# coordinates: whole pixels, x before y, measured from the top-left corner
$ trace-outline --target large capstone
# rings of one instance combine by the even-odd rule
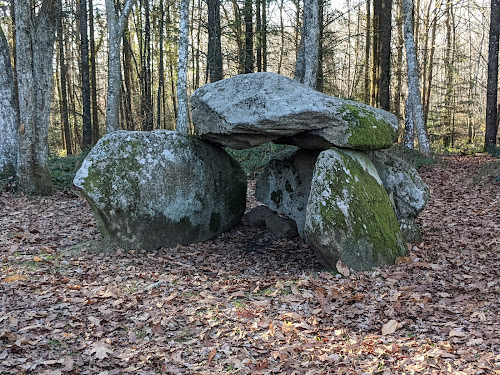
[[[90,204],[102,235],[125,246],[138,248],[153,249],[203,241],[221,233],[238,224],[245,209],[246,199],[246,177],[239,164],[223,150],[200,140],[196,137],[170,131],[160,130],[151,132],[137,132],[119,131],[109,134],[100,140],[87,156],[73,181]]]
[[[394,203],[396,215],[400,224],[404,237],[407,242],[415,242],[421,240],[421,235],[419,229],[414,222],[417,217],[424,208],[429,198],[429,188],[423,181],[416,169],[411,165],[402,159],[393,154],[390,150],[383,150],[369,153],[369,156],[376,168],[385,188],[392,198]]]
[[[393,264],[398,257],[406,255],[407,249],[389,196],[383,186],[376,169],[365,154],[354,151],[331,149],[321,153],[316,163],[311,185],[311,189],[307,206],[304,234],[306,242],[313,247],[320,261],[329,269],[334,269],[339,258],[352,270],[366,270],[382,265]]]
[[[314,90],[292,79],[273,73],[253,73],[233,77],[203,86],[194,92],[191,98],[193,124],[197,132],[202,138],[219,145],[239,149],[248,148],[271,141],[288,144],[296,145],[302,148],[328,149],[332,146],[363,150],[374,150],[391,147],[397,134],[398,124],[396,117],[388,112],[363,104],[329,96]]]
[[[315,164],[320,151],[293,148],[282,152],[274,157],[271,161],[267,163],[257,180],[255,195],[258,200],[265,204],[274,211],[285,214],[291,218],[296,222],[299,235],[303,237],[304,228],[306,213],[306,207],[309,196],[312,176]]]

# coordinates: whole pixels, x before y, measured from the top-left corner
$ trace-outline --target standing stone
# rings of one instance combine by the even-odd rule
[[[316,150],[308,150],[293,148],[294,149],[284,151],[274,157],[271,161],[267,163],[257,180],[255,195],[258,200],[264,203],[272,210],[287,215],[296,222],[299,235],[303,237],[306,212],[306,207],[309,196],[312,177],[316,160],[320,152]]]
[[[90,203],[101,235],[128,247],[154,249],[207,240],[238,224],[245,209],[246,199],[246,177],[239,164],[223,150],[200,140],[196,137],[164,130],[149,132],[116,131],[102,138],[90,152],[75,177],[74,183]]]
[[[321,153],[318,158],[314,172],[307,207],[304,233],[306,242],[313,247],[320,261],[329,269],[334,269],[339,258],[350,268],[356,271],[394,263],[396,258],[405,255],[407,251],[391,201],[379,178],[375,168],[366,155],[359,152],[331,149]]]
[[[415,168],[407,162],[391,153],[389,150],[368,153],[370,158],[376,168],[386,190],[393,199],[396,214],[403,234],[407,242],[415,242],[421,240],[421,234],[419,229],[414,222],[417,217],[424,208],[430,196],[429,187],[425,184]]]

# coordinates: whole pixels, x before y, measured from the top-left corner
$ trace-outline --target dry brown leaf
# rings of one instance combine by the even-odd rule
[[[397,330],[398,326],[398,322],[395,320],[391,320],[389,321],[383,325],[382,330],[382,334],[383,336],[388,335],[393,333]]]
[[[295,312],[288,312],[283,315],[284,318],[290,318],[297,321],[302,321],[303,319],[303,317],[299,314]]]
[[[215,356],[217,352],[217,350],[218,349],[214,348],[210,351],[208,358],[208,362],[210,363],[213,359]]]
[[[33,259],[34,262],[42,262],[43,260],[42,258],[38,256],[34,256]]]
[[[228,301],[229,301],[234,298],[241,297],[245,297],[245,292],[242,290],[235,292],[231,294],[227,300]]]
[[[25,276],[21,275],[13,275],[15,276],[10,276],[3,279],[3,281],[8,283],[18,281],[26,281],[29,279]]]
[[[113,352],[109,347],[109,345],[101,341],[93,344],[92,345],[91,354],[94,353],[96,358],[101,360],[107,358],[109,354],[113,354]]]
[[[350,271],[349,269],[342,260],[339,259],[336,264],[336,267],[339,273],[340,273],[346,277],[350,276]]]
[[[467,335],[464,332],[456,330],[451,330],[449,333],[449,337],[464,337]]]

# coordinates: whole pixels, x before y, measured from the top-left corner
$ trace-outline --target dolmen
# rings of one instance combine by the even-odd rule
[[[367,105],[322,94],[289,78],[274,73],[256,73],[237,76],[201,87],[191,96],[192,118],[196,136],[165,130],[146,132],[117,131],[102,138],[90,152],[77,173],[74,183],[89,202],[101,234],[122,246],[143,248],[148,250],[203,241],[228,230],[239,223],[245,210],[247,182],[241,166],[226,152],[225,148],[245,149],[269,142],[292,145],[268,163],[257,180],[256,197],[273,211],[287,216],[295,222],[297,232],[313,249],[325,268],[334,270],[339,259],[354,271],[390,264],[407,253],[406,242],[413,242],[420,232],[414,222],[428,200],[429,190],[413,167],[385,150],[392,146],[397,135],[398,124],[395,115]]]

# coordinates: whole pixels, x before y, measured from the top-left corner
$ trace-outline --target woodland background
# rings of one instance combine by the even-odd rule
[[[414,4],[414,30],[424,114],[433,151],[474,150],[484,145],[490,4],[482,0],[416,0]],[[105,1],[63,0],[58,24],[55,47],[49,142],[50,153],[54,156],[77,154],[96,142],[105,132],[108,43]],[[138,0],[131,11],[122,40],[122,72],[120,114],[120,126],[126,130],[174,129],[178,110],[176,89],[179,34],[179,2],[170,0]],[[225,0],[220,2],[221,46],[223,78],[255,71],[269,71],[293,77],[303,22],[303,3],[299,0]],[[380,64],[377,47],[387,35],[374,32],[378,0],[348,1],[320,1],[320,50],[317,89],[328,94],[380,106],[376,77]],[[187,86],[188,95],[210,80],[207,64],[209,45],[207,13],[215,1],[191,0],[189,4],[189,36]],[[403,127],[407,86],[403,32],[402,0],[384,1],[391,9],[391,32],[389,36],[390,52],[390,75],[388,106],[398,117]],[[0,24],[5,32],[15,64],[15,15],[12,1],[0,1]],[[90,98],[89,113],[84,112],[85,97]],[[114,4],[119,11],[123,5],[119,1]],[[82,59],[82,51],[87,51],[87,59]]]

